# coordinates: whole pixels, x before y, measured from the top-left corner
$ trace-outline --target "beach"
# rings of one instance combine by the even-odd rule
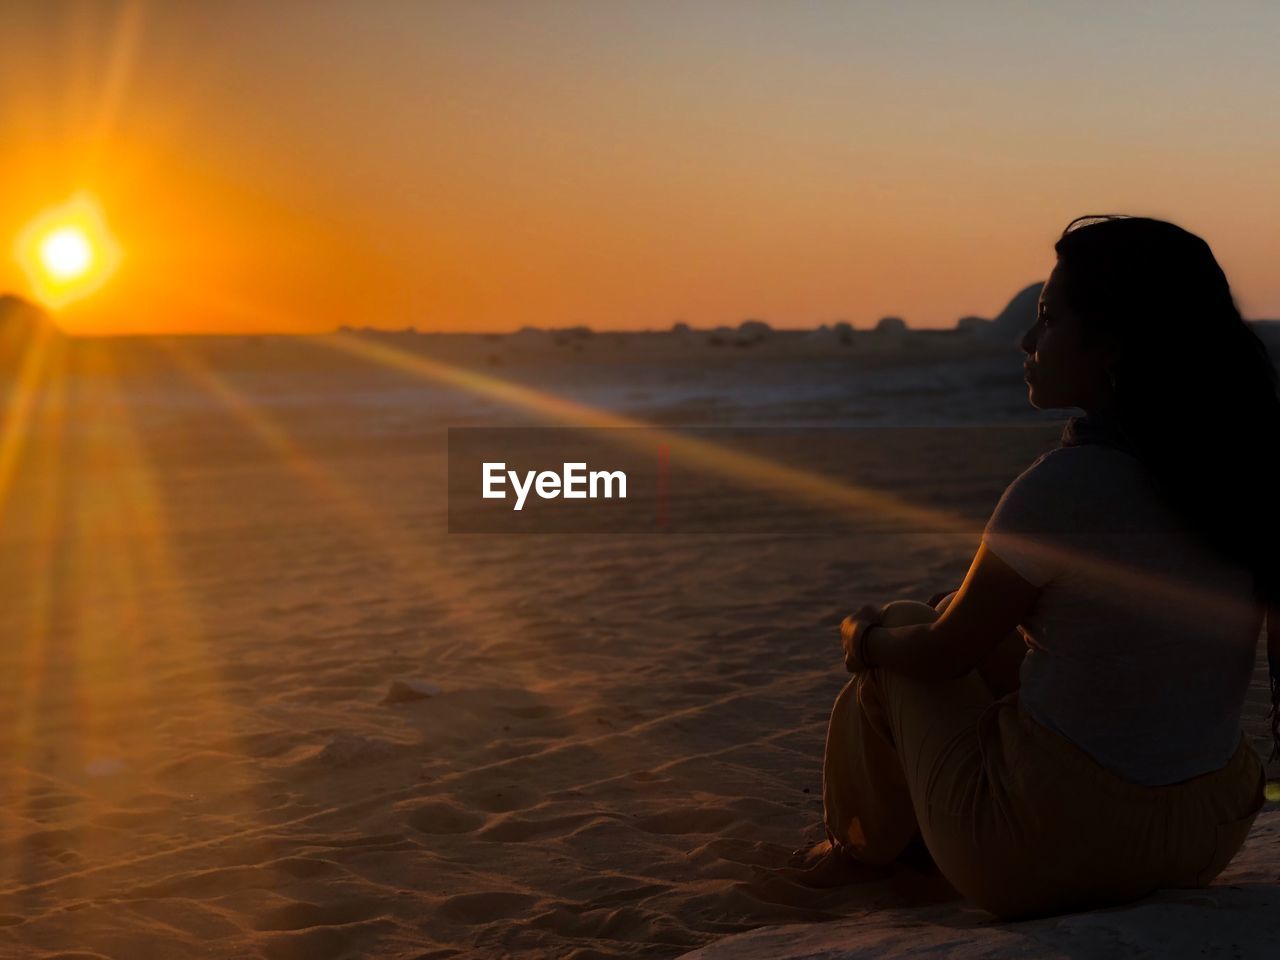
[[[1030,409],[1013,345],[961,338],[844,344],[832,333],[710,341],[708,334],[537,333],[456,338],[350,332],[329,337],[166,337],[65,341],[47,351],[35,390],[11,390],[3,471],[0,749],[7,758],[0,784],[0,958],[233,958],[674,957],[757,926],[854,917],[947,893],[919,877],[833,891],[805,891],[763,875],[821,827],[821,754],[827,711],[844,682],[837,623],[857,607],[955,589],[975,552],[982,517],[1023,467],[1057,442],[1064,418]],[[800,529],[762,516],[754,532],[448,533],[447,428],[567,425],[574,409],[678,433],[683,426],[885,429],[884,465],[861,463],[913,504],[961,520],[878,531]],[[1245,710],[1246,733],[1266,756],[1266,672],[1262,649]],[[928,455],[905,474],[889,433],[911,429]],[[1014,430],[1018,443],[974,446],[974,430]]]

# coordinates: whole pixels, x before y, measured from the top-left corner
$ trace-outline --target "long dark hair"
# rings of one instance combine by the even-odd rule
[[[1064,297],[1081,318],[1086,335],[1109,336],[1119,355],[1110,372],[1115,396],[1108,412],[1137,451],[1165,499],[1194,532],[1221,555],[1253,570],[1256,596],[1270,609],[1280,608],[1280,507],[1274,501],[1276,488],[1272,459],[1280,449],[1280,407],[1276,368],[1263,342],[1241,317],[1224,274],[1205,240],[1169,222],[1139,217],[1105,215],[1076,218],[1054,245],[1064,276]],[[1280,751],[1280,638],[1268,629],[1273,757]]]

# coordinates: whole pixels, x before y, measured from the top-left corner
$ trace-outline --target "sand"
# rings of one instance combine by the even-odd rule
[[[0,612],[0,957],[218,958],[673,957],[759,926],[867,916],[933,891],[906,882],[820,895],[760,881],[759,868],[781,863],[818,823],[824,717],[844,680],[835,624],[860,603],[924,597],[959,583],[976,545],[976,531],[719,535],[446,535],[444,428],[451,424],[538,422],[550,414],[504,401],[476,381],[385,368],[326,344],[239,340],[78,342],[52,356],[42,390],[28,405],[11,392],[0,478],[5,499],[0,564],[7,595]],[[1021,417],[1045,448],[1060,426],[1025,411],[1015,357],[976,349],[970,358],[851,358],[834,347],[720,349],[712,355],[608,341],[520,350],[491,339],[440,352],[439,363],[656,423],[882,423],[924,416],[972,424]],[[1029,456],[981,462],[963,497],[988,507]],[[974,464],[963,430],[932,432],[938,463]],[[919,469],[911,493],[925,503],[944,496],[952,471]],[[1258,743],[1263,732],[1260,684],[1247,707]],[[418,356],[426,347],[404,337],[389,346]]]
[[[1015,923],[993,923],[981,912],[962,903],[869,910],[858,916],[826,924],[798,924],[768,928],[727,938],[685,956],[684,960],[887,960],[910,957],[943,957],[959,959],[1004,958],[1146,957],[1173,960],[1272,958],[1280,951],[1280,812],[1272,809],[1261,815],[1247,844],[1215,883],[1204,890],[1161,891],[1132,905]]]

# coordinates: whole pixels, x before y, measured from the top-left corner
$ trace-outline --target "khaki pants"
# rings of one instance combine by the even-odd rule
[[[1264,774],[1260,760],[1244,738],[1226,767],[1180,783],[1155,788],[1133,784],[1104,769],[1078,747],[1032,720],[1018,705],[1017,693],[994,701],[976,671],[953,681],[920,681],[874,667],[855,676],[838,695],[829,721],[824,764],[824,814],[829,837],[858,860],[881,865],[894,861],[918,832],[944,876],[968,899],[1004,920],[1133,901],[1159,888],[1203,886],[1217,876],[1240,848],[1263,802]],[[932,621],[938,614],[932,607],[911,601],[895,601],[883,610],[886,626]]]

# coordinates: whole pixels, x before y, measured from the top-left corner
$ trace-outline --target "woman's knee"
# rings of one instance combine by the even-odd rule
[[[934,622],[940,614],[938,610],[923,602],[903,599],[889,602],[881,609],[880,624],[887,627],[893,627],[911,624]]]

